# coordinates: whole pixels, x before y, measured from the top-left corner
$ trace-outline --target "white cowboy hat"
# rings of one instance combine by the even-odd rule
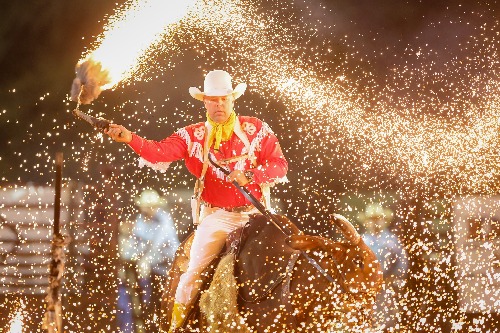
[[[200,91],[197,87],[190,87],[189,92],[192,97],[198,100],[203,101],[204,96],[226,96],[232,94],[235,99],[239,98],[245,91],[247,87],[247,83],[239,83],[233,90],[231,76],[226,71],[220,70],[214,70],[205,75],[204,86],[204,92]]]
[[[159,195],[157,191],[151,189],[147,189],[142,192],[139,196],[134,199],[136,205],[140,207],[148,206],[151,207],[157,207],[162,206],[166,204],[166,200],[162,197]]]
[[[366,206],[365,210],[366,211],[359,214],[358,215],[358,220],[363,223],[368,220],[371,219],[378,218],[382,218],[384,221],[389,222],[393,219],[393,212],[391,209],[385,208],[379,203],[374,203]]]

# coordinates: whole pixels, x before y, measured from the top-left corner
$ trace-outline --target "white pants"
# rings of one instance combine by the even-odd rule
[[[181,275],[178,286],[176,290],[175,302],[185,304],[191,304],[193,298],[196,294],[202,282],[200,278],[201,274],[209,264],[220,252],[224,246],[229,233],[245,225],[249,220],[249,215],[258,212],[255,208],[248,212],[238,213],[228,212],[222,209],[205,207],[202,212],[201,221],[195,232],[190,252],[190,259],[187,271]]]

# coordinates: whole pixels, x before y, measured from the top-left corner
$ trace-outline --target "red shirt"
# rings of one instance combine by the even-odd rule
[[[288,167],[277,138],[267,124],[256,118],[252,117],[239,116],[233,133],[230,140],[222,142],[218,152],[211,147],[210,152],[218,161],[248,154],[249,158],[242,159],[238,161],[230,162],[226,167],[227,171],[240,170],[251,170],[254,174],[253,182],[245,186],[259,200],[262,195],[260,184],[281,182],[286,175]],[[203,147],[206,134],[205,123],[197,123],[180,129],[170,136],[160,141],[148,140],[139,136],[134,133],[129,144],[132,149],[144,159],[144,164],[158,170],[166,170],[171,162],[183,159],[188,169],[195,177],[200,178],[203,166]],[[206,172],[204,189],[202,195],[202,200],[214,206],[227,208],[241,206],[250,204],[234,185],[226,180],[225,174],[210,164]],[[241,124],[239,133],[243,132],[248,140],[247,144],[236,134],[238,125]],[[256,164],[251,164],[254,159]]]

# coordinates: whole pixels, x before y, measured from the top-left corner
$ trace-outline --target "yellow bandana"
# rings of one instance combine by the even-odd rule
[[[209,123],[212,127],[209,137],[209,147],[211,147],[215,139],[214,147],[215,151],[219,149],[221,141],[225,141],[229,140],[233,132],[236,118],[235,112],[233,111],[228,119],[222,124],[217,123],[212,120],[209,115],[207,111],[207,119]]]

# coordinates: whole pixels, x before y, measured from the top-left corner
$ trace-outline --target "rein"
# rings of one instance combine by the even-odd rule
[[[290,236],[294,233],[287,226],[282,224],[271,212],[267,210],[261,202],[255,198],[251,192],[246,188],[240,185],[239,185],[237,181],[233,181],[232,183],[243,195],[249,202],[253,205],[271,222],[281,231],[287,236]],[[346,292],[343,286],[343,283],[339,283],[318,264],[318,262],[311,257],[304,251],[300,250],[301,255],[306,258],[308,262],[330,282],[334,284],[338,284],[342,292]],[[215,167],[221,171],[227,176],[231,173],[213,161],[211,154],[209,154],[208,159],[211,164]],[[337,275],[343,280],[343,277],[338,268],[337,269],[338,273]]]

